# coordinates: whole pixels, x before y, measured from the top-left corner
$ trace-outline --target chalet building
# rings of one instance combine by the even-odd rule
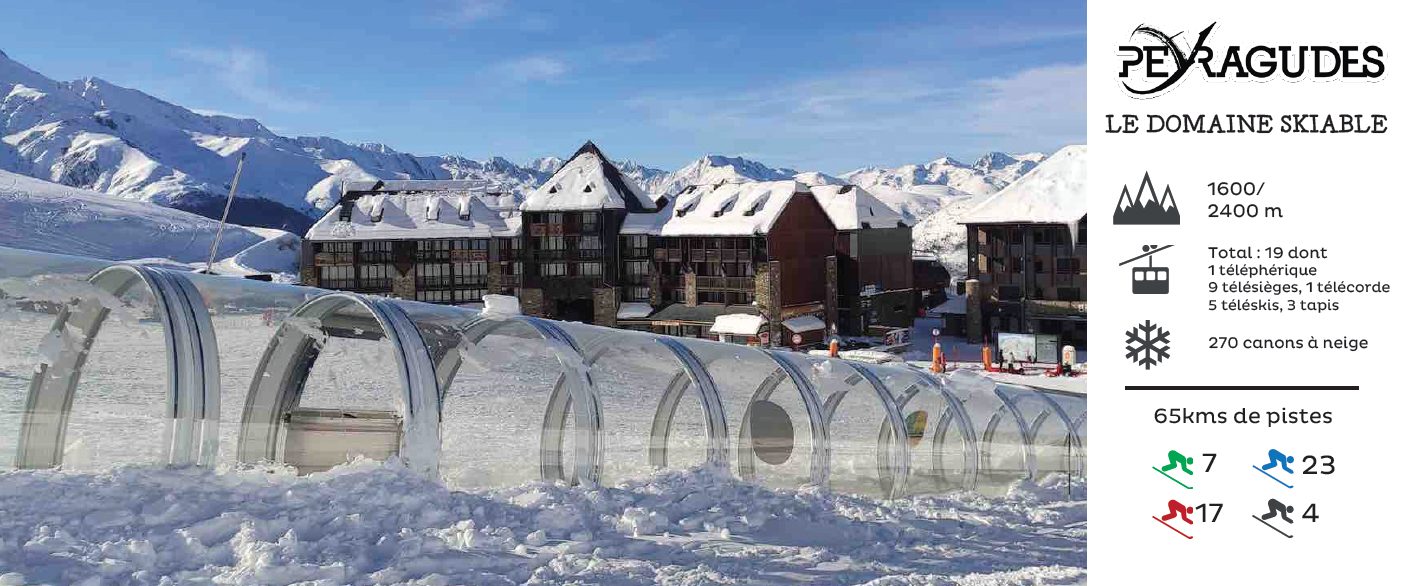
[[[838,259],[839,329],[842,333],[864,335],[871,334],[880,335],[894,328],[911,326],[916,314],[916,299],[913,267],[911,259],[912,233],[910,221],[862,188],[850,185],[824,185],[811,188],[838,231],[835,241]]]
[[[527,315],[742,343],[788,345],[798,333],[802,344],[820,343],[835,324],[841,333],[877,332],[886,327],[910,325],[914,310],[910,255],[911,229],[903,218],[861,188],[850,186],[806,186],[794,181],[731,183],[687,187],[673,198],[650,198],[590,141],[517,207],[507,206],[503,195],[469,182],[423,181],[349,182],[338,205],[308,231],[301,277],[305,284],[449,304],[475,304],[487,293],[516,295]]]
[[[346,182],[341,200],[308,231],[302,245],[301,282],[315,286],[438,303],[460,304],[477,303],[487,293],[510,293],[519,283],[501,276],[518,273],[519,218],[506,209],[508,196],[478,181],[391,181]]]
[[[972,342],[994,342],[998,333],[1058,334],[1061,343],[1084,347],[1086,343],[1087,258],[1086,151],[1083,145],[1067,147],[1056,153],[1020,179],[975,207],[963,220],[968,234],[968,275],[962,288],[966,296],[968,323],[965,331]]]

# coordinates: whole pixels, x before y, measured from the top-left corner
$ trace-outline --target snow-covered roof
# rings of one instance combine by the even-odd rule
[[[824,321],[818,317],[813,315],[805,315],[784,320],[781,325],[792,332],[801,333],[822,330],[826,327]]]
[[[666,206],[661,210],[650,213],[630,213],[626,215],[620,230],[621,235],[639,235],[643,234],[654,235],[661,235],[661,230],[673,213],[673,206]]]
[[[801,183],[790,181],[729,183],[712,186],[690,186],[678,194],[665,223],[659,228],[662,236],[746,236],[768,233],[795,193],[809,193]]]
[[[342,185],[343,193],[358,192],[416,192],[439,191],[482,191],[493,190],[496,185],[484,180],[361,180],[359,181],[344,181]]]
[[[521,209],[525,211],[561,211],[612,209],[625,209],[631,212],[651,211],[657,209],[654,200],[631,179],[624,176],[592,142],[588,142],[555,172],[553,176],[526,197]]]
[[[897,228],[900,222],[911,226],[908,219],[861,187],[852,185],[814,185],[809,190],[815,195],[837,229],[842,231],[872,228]]]
[[[654,311],[652,307],[649,303],[635,302],[625,302],[620,305],[617,314],[617,319],[639,319],[647,317]]]
[[[766,322],[765,318],[758,315],[742,314],[728,314],[716,317],[710,331],[710,333],[753,336],[757,335]]]
[[[1005,223],[1032,223],[1075,224],[1087,214],[1087,147],[1083,145],[1071,145],[1063,148],[1016,181],[977,205],[961,221],[966,224]]]
[[[306,238],[314,240],[372,240],[406,238],[473,238],[506,237],[518,234],[520,226],[519,218],[502,218],[500,214],[490,209],[475,195],[470,193],[401,195],[381,194],[365,196],[333,207],[307,232]],[[346,205],[350,213],[347,221],[341,219],[342,210]]]

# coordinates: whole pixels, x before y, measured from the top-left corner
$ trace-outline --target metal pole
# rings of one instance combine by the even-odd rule
[[[218,230],[214,238],[205,271],[206,273],[210,273],[223,231],[226,225],[227,219],[237,188],[240,177],[246,157],[247,152],[242,152],[238,161],[238,164],[219,225]]]

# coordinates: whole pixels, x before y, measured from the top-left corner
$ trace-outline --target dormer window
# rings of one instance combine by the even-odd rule
[[[583,192],[586,193],[591,193],[594,189],[594,185],[593,183],[589,183],[584,187]]]
[[[753,205],[749,209],[745,211],[743,215],[748,216],[752,216],[763,209],[764,205],[768,201],[768,197],[761,197],[755,201]]]
[[[733,209],[738,197],[732,196],[722,203],[717,210],[713,213],[713,217],[720,217]]]
[[[676,215],[678,217],[684,217],[688,213],[692,211],[696,206],[697,202],[693,201],[688,203],[677,210]]]
[[[340,203],[339,221],[346,222],[351,221],[353,205],[354,205],[353,200],[346,200]]]
[[[864,229],[870,229],[871,227],[870,223],[868,222],[862,222],[860,226]]]
[[[845,194],[852,190],[854,186],[852,185],[846,185],[837,193],[841,194]]]
[[[551,186],[548,191],[549,194],[554,194],[558,192],[558,184]]]

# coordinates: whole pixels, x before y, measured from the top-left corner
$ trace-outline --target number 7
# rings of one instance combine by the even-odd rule
[[[1209,458],[1208,463],[1204,472],[1209,472],[1214,463],[1216,457],[1216,453],[1204,453],[1203,456]]]

